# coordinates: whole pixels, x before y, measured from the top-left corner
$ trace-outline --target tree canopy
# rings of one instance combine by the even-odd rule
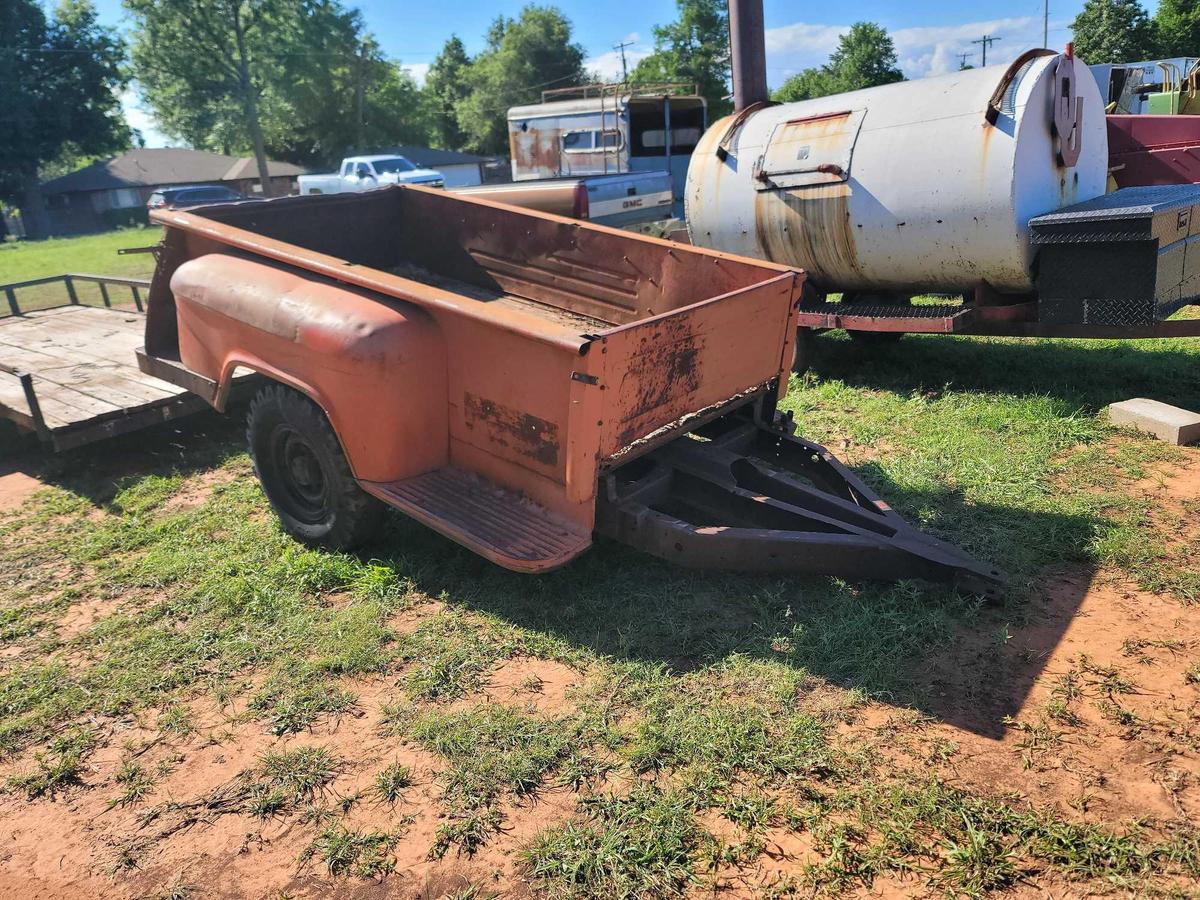
[[[424,89],[431,109],[432,124],[432,136],[439,147],[457,149],[465,144],[466,136],[458,125],[456,108],[469,94],[467,74],[471,61],[462,42],[456,35],[452,35],[446,42],[427,72]]]
[[[131,134],[121,112],[119,96],[127,81],[121,66],[125,50],[116,33],[97,24],[95,8],[85,0],[63,0],[49,19],[37,0],[8,0],[0,5],[0,153],[0,199],[23,207],[26,228],[33,237],[46,232],[37,184],[40,171],[62,155],[107,154],[128,147]]]
[[[633,83],[674,81],[695,82],[701,95],[707,99],[710,119],[726,115],[732,108],[729,85],[731,60],[726,0],[677,0],[678,18],[672,23],[654,28],[655,50],[639,62],[630,77]]]
[[[1088,64],[1128,62],[1150,58],[1157,55],[1155,31],[1145,11],[1136,0],[1087,0],[1072,24],[1075,50],[1079,57]]]
[[[427,107],[413,78],[396,63],[385,59],[375,41],[364,31],[360,15],[331,0],[125,0],[139,27],[132,51],[133,71],[144,95],[163,131],[196,147],[221,152],[253,152],[266,190],[268,155],[299,162],[330,163],[352,150],[426,140],[429,125]]]
[[[892,39],[885,29],[874,23],[861,22],[853,24],[849,32],[840,36],[838,46],[824,66],[806,69],[791,77],[773,93],[773,98],[780,102],[791,102],[887,84],[905,80],[898,66],[898,57]]]
[[[1157,54],[1163,57],[1194,56],[1200,55],[1200,0],[1160,0],[1153,22],[1154,36],[1157,43]]]
[[[507,111],[510,107],[539,101],[542,88],[564,87],[582,83],[588,79],[583,67],[584,52],[580,45],[572,41],[572,25],[558,8],[529,5],[524,8],[517,19],[499,16],[489,28],[486,47],[466,68],[466,95],[455,102],[456,119],[467,149],[482,153],[502,153],[508,148]]]

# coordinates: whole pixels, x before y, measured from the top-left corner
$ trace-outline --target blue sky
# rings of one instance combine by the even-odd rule
[[[822,63],[851,22],[866,20],[878,22],[892,33],[904,72],[912,79],[958,68],[959,52],[972,52],[971,63],[980,64],[979,47],[970,42],[986,33],[1002,37],[988,52],[988,63],[1007,61],[1029,47],[1041,45],[1043,0],[984,0],[972,4],[947,0],[917,0],[903,4],[878,0],[856,0],[843,4],[795,3],[765,0],[769,82],[775,87],[800,68]],[[419,81],[449,34],[457,33],[471,53],[480,49],[487,25],[499,14],[516,15],[524,3],[462,0],[452,3],[399,3],[382,0],[361,0],[357,4],[370,31],[376,35],[385,53],[409,67]],[[612,46],[621,40],[633,42],[625,51],[631,64],[652,49],[652,26],[674,19],[674,0],[613,0],[581,2],[561,1],[557,4],[574,23],[575,39],[586,48],[589,67],[606,76],[620,75],[620,58]],[[1049,46],[1060,47],[1070,38],[1069,25],[1084,0],[1051,0]],[[165,142],[132,91],[124,100],[131,124],[143,131],[149,146],[160,146]],[[124,28],[130,27],[119,0],[96,0],[103,22]],[[1151,0],[1146,6],[1152,13],[1157,0]]]

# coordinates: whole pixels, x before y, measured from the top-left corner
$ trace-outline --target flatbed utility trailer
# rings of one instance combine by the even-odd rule
[[[0,308],[0,418],[13,422],[19,431],[34,434],[51,450],[62,451],[126,433],[207,408],[203,401],[179,387],[140,372],[134,351],[144,342],[145,317],[141,292],[149,288],[149,280],[74,273],[0,285],[6,303]],[[102,306],[81,303],[84,286],[94,286]]]
[[[857,578],[922,578],[951,581],[980,594],[995,590],[1000,572],[909,526],[824,449],[790,435],[790,419],[775,411],[791,362],[803,274],[784,267],[419,187],[397,186],[360,194],[314,196],[151,213],[165,229],[150,295],[142,370],[194,392],[222,410],[234,372],[250,369],[270,380],[251,404],[247,427],[251,454],[269,500],[288,532],[309,543],[345,549],[372,537],[384,505],[394,507],[503,567],[539,573],[564,565],[588,549],[596,532],[685,565],[737,570],[828,573]]]

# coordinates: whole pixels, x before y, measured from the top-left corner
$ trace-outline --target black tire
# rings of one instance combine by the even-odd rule
[[[263,387],[251,402],[247,420],[247,440],[256,473],[272,507],[287,532],[305,544],[336,550],[349,550],[366,542],[379,531],[386,506],[362,490],[354,477],[337,438],[323,411],[305,395],[281,385],[274,384]]]

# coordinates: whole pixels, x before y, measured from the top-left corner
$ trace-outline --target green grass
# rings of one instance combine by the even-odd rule
[[[157,226],[120,229],[99,234],[76,237],[52,238],[36,241],[0,242],[0,285],[68,273],[76,273],[149,279],[154,270],[154,258],[152,254],[117,255],[119,249],[150,246],[159,242],[162,229]],[[65,286],[59,283],[17,290],[17,300],[23,309],[34,309],[68,302]],[[78,282],[76,288],[80,302],[99,305],[103,301],[97,285]],[[113,303],[133,302],[127,289],[113,286],[110,290]],[[0,316],[8,313],[7,305],[1,305]]]
[[[388,855],[397,840],[397,836],[378,831],[351,830],[339,825],[332,825],[319,834],[307,851],[306,855],[319,857],[331,875],[352,874],[361,878],[370,878],[392,873],[396,863]]]
[[[411,768],[398,762],[393,762],[378,773],[374,781],[373,788],[375,797],[381,802],[394,805],[401,797],[405,789],[411,786],[413,782],[413,774]]]
[[[157,243],[161,236],[161,228],[157,226],[121,229],[87,236],[0,243],[0,284],[71,272],[139,277],[149,277],[154,267],[153,256],[148,254],[118,255],[118,249],[147,246]]]
[[[145,716],[162,740],[187,746],[202,701],[241,702],[238,725],[287,736],[363,715],[386,743],[405,744],[431,761],[438,825],[427,852],[453,858],[505,841],[513,810],[552,790],[578,794],[578,809],[515,849],[534,891],[554,898],[662,897],[707,890],[731,868],[754,865],[773,831],[795,832],[815,851],[769,890],[769,896],[837,894],[901,874],[949,896],[983,896],[1042,874],[1150,894],[1200,873],[1200,835],[1183,825],[1168,833],[1154,823],[1077,823],[996,790],[968,792],[942,781],[940,763],[956,757],[949,742],[924,765],[905,769],[842,725],[869,696],[920,718],[946,718],[953,707],[927,681],[926,664],[965,631],[998,646],[1031,617],[1046,572],[1102,570],[1172,598],[1183,617],[1200,596],[1196,535],[1133,490],[1134,483],[1180,459],[1181,451],[1106,426],[1097,415],[1106,402],[1140,393],[1186,404],[1200,392],[1199,341],[1102,343],[911,338],[874,355],[834,335],[819,340],[815,375],[794,381],[784,406],[795,411],[800,432],[831,447],[909,518],[1011,573],[1008,596],[991,606],[938,585],[691,573],[604,541],[565,570],[534,578],[507,573],[400,516],[390,517],[377,543],[358,555],[307,551],[281,533],[251,475],[237,419],[204,418],[114,442],[107,452],[136,462],[115,479],[91,466],[95,448],[46,460],[42,474],[52,486],[0,525],[0,754],[14,760],[8,791],[34,801],[79,790],[105,724]],[[403,827],[364,828],[352,818],[361,809],[401,817],[412,812],[414,772],[387,750],[366,767],[314,745],[263,755],[254,768],[202,798],[146,809],[148,839],[226,811],[288,821],[308,830],[309,858],[337,877],[381,877],[390,870]],[[1166,632],[1125,642],[1120,660],[1081,658],[1053,681],[1050,704],[1013,722],[1021,754],[1043,756],[1103,715],[1135,739],[1147,726],[1128,709],[1147,658],[1187,651]],[[558,662],[580,675],[563,707],[540,713],[480,698],[494,669],[516,657]],[[158,773],[129,762],[105,786],[119,804],[140,808]],[[58,627],[73,606],[104,601],[113,612],[84,629]],[[171,502],[209,472],[216,476],[202,503]],[[382,708],[357,695],[367,678],[388,685]],[[338,795],[337,777],[353,770],[361,790]]]
[[[551,897],[584,900],[631,900],[680,896],[696,879],[696,868],[704,846],[713,840],[696,822],[695,810],[685,795],[646,785],[635,787],[627,797],[597,796],[583,803],[584,818],[542,832],[521,857],[528,876],[545,888]]]

